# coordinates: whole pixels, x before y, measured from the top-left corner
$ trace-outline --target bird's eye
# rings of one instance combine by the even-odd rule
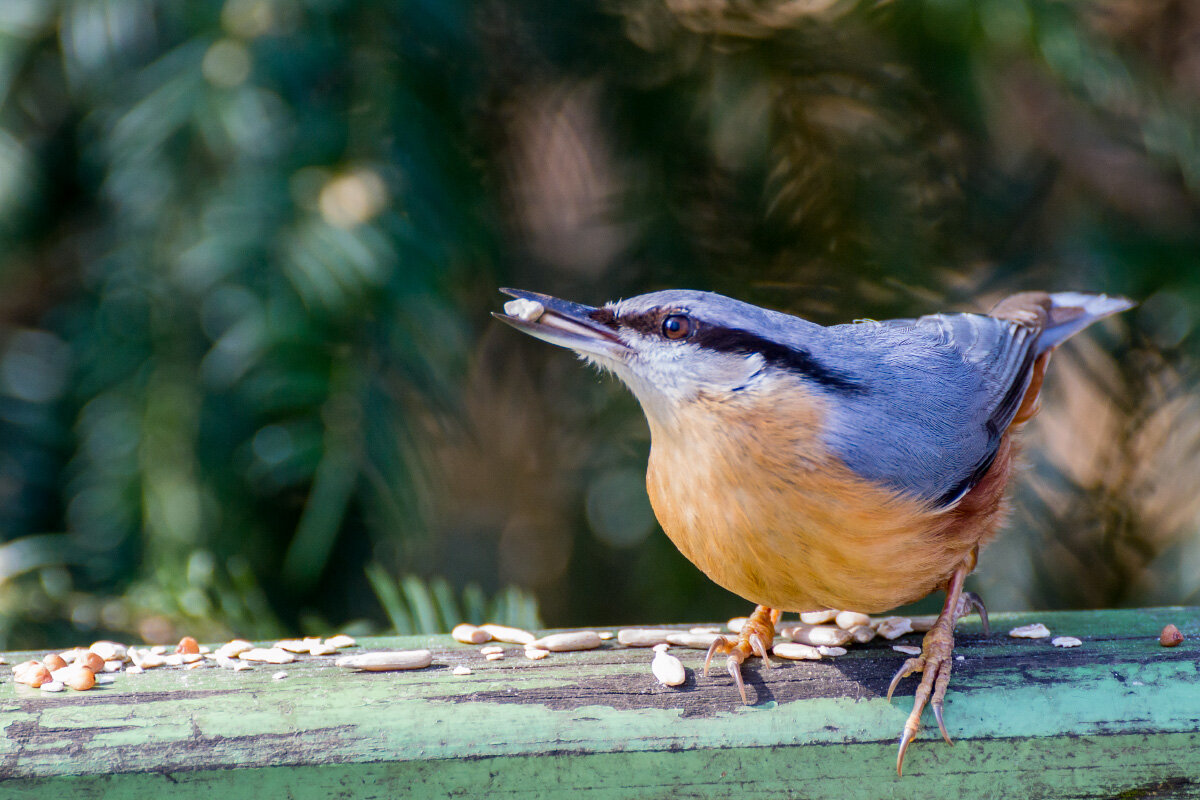
[[[683,314],[671,314],[664,319],[662,325],[662,334],[667,338],[673,340],[677,340],[685,338],[691,334],[694,328],[694,324],[691,318]]]

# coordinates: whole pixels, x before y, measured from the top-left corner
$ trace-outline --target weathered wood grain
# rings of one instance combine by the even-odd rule
[[[707,680],[697,676],[703,653],[673,648],[689,669],[689,681],[677,690],[658,686],[650,673],[651,650],[616,646],[528,661],[516,645],[502,661],[486,662],[476,646],[460,645],[447,636],[365,640],[357,650],[427,647],[435,654],[432,668],[404,673],[350,673],[332,666],[333,656],[236,673],[218,668],[153,670],[86,693],[48,694],[6,681],[0,685],[0,794],[7,797],[79,796],[140,799],[155,791],[235,797],[345,797],[560,796],[570,791],[589,797],[1200,797],[1200,609],[997,615],[993,637],[984,640],[976,622],[963,623],[945,718],[957,746],[944,745],[933,726],[909,750],[904,779],[894,775],[896,739],[909,708],[915,680],[906,681],[892,702],[882,699],[891,675],[905,657],[881,641],[855,646],[845,657],[819,662],[785,662],[770,671],[751,661],[747,676],[753,707],[742,707],[732,681],[718,667]],[[1009,627],[1036,621],[1085,643],[1064,651],[1043,640],[1012,640],[1003,634]],[[1161,648],[1156,636],[1171,621],[1188,637],[1180,648]],[[472,667],[468,677],[451,674],[458,664]]]

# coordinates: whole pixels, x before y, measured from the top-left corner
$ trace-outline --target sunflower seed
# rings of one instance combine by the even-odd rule
[[[467,644],[480,644],[491,640],[492,636],[488,631],[473,625],[463,623],[454,627],[450,635],[457,641]]]
[[[879,621],[876,626],[876,633],[880,636],[889,640],[893,640],[913,630],[911,618],[894,616],[885,618]]]
[[[522,645],[532,643],[537,637],[533,634],[527,631],[520,629],[511,627],[492,624],[485,624],[478,627],[490,634],[493,639],[502,642]]]
[[[1056,647],[1067,648],[1077,647],[1082,645],[1082,640],[1075,637],[1065,636],[1061,636],[1052,639],[1051,644]]]
[[[678,686],[686,682],[686,671],[681,661],[664,650],[656,650],[655,655],[652,661],[652,671],[656,679],[665,686]]]
[[[781,642],[774,645],[772,651],[777,657],[793,660],[820,660],[821,654],[817,647],[806,644],[794,642]]]
[[[553,634],[538,639],[531,644],[536,647],[554,652],[566,652],[593,649],[600,646],[601,641],[596,631],[575,631]]]
[[[1042,623],[1036,623],[1028,625],[1022,626],[1010,630],[1008,635],[1013,638],[1028,638],[1032,639],[1045,638],[1049,637],[1051,634],[1050,630]]]
[[[384,671],[427,668],[432,662],[432,653],[426,649],[421,650],[376,652],[341,657],[335,661],[335,665],[339,667],[369,671]]]
[[[835,616],[835,623],[838,627],[846,630],[850,630],[856,627],[870,625],[870,616],[852,611],[842,611]]]

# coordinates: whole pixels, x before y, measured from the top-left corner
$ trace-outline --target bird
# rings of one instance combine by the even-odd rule
[[[651,431],[646,487],[656,519],[676,547],[711,580],[757,606],[736,637],[718,637],[706,655],[705,674],[714,655],[727,656],[727,669],[747,703],[741,669],[747,657],[766,658],[782,613],[834,608],[877,614],[944,590],[946,602],[920,648],[896,673],[886,693],[889,700],[902,678],[921,673],[912,709],[901,732],[896,768],[899,774],[928,702],[945,742],[953,744],[943,719],[943,702],[950,680],[956,620],[975,609],[987,620],[982,601],[962,586],[976,566],[980,548],[996,535],[1004,516],[1006,491],[1014,472],[1018,429],[1037,413],[1045,370],[1056,347],[1094,322],[1134,306],[1127,298],[1082,292],[1022,292],[1005,298],[987,313],[938,313],[909,319],[869,320],[826,326],[708,291],[661,290],[593,307],[530,291],[506,288],[499,290],[513,298],[496,317],[526,334],[569,349],[623,381],[638,399]]]

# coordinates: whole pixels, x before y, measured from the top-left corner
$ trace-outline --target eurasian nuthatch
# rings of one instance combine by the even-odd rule
[[[728,653],[728,669],[746,698],[739,665],[751,654],[765,658],[781,612],[831,608],[880,613],[944,588],[946,602],[918,657],[907,660],[890,684],[888,698],[900,679],[915,672],[924,673],[900,741],[898,772],[929,698],[942,735],[949,741],[941,711],[951,669],[954,624],[978,599],[963,591],[963,579],[975,566],[978,549],[996,533],[1013,461],[1012,431],[1036,412],[1043,375],[1052,349],[1090,324],[1133,305],[1123,298],[1072,292],[1015,294],[987,314],[953,313],[882,322],[866,321],[828,327],[710,293],[678,290],[651,293],[594,308],[527,291],[503,289],[514,298],[497,317],[527,334],[568,348],[619,376],[640,400],[652,434],[646,486],[657,518],[675,545],[714,582],[759,605],[737,639],[720,639],[707,654]]]

